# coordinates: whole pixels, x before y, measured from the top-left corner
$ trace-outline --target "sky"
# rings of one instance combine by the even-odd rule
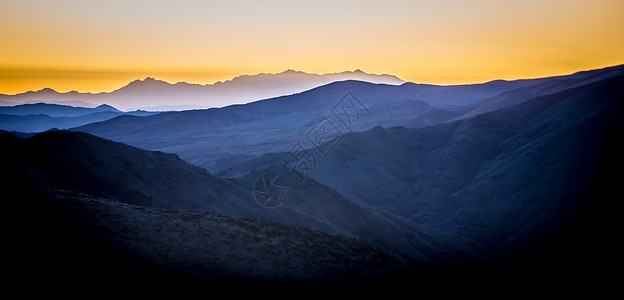
[[[312,73],[330,73],[359,69],[371,73],[395,75],[406,81],[439,84],[476,83],[497,79],[532,78],[566,74],[624,63],[624,0],[503,0],[369,1],[365,0],[351,1],[284,1],[118,0],[97,1],[91,0],[0,0],[0,93],[12,94],[49,87],[59,91],[101,92],[115,90],[133,80],[149,76],[171,82],[210,83],[227,80],[242,74],[277,73],[290,69]]]

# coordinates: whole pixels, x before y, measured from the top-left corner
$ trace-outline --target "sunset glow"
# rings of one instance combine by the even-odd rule
[[[624,63],[624,0],[589,0],[505,1],[500,0],[460,1],[258,1],[81,1],[76,0],[48,1],[1,1],[0,5],[0,93],[11,94],[49,87],[63,92],[74,90],[85,92],[111,91],[135,79],[149,76],[171,82],[211,83],[230,79],[241,74],[274,73],[292,69],[313,73],[328,73],[359,69],[371,73],[393,74],[407,81],[441,84],[471,83],[499,79],[529,78],[565,74]]]

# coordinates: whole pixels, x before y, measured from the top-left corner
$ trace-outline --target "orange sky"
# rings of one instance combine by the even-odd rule
[[[624,63],[624,0],[542,0],[504,1],[500,0],[418,1],[284,1],[138,1],[30,0],[10,1],[0,0],[0,93],[16,93],[50,87],[60,91],[109,91],[120,87],[135,79],[149,76],[172,82],[210,83],[231,78],[241,74],[274,73],[292,69],[314,73],[327,73],[358,69],[373,73],[390,73],[409,81],[443,84],[482,82],[494,79],[514,79],[565,74]]]

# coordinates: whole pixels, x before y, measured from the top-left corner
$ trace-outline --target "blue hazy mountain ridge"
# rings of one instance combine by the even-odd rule
[[[38,91],[34,91],[13,95],[0,95],[0,103],[15,103],[20,104],[34,101],[52,103],[59,103],[78,100],[89,103],[100,104],[109,104],[124,110],[176,110],[220,107],[236,103],[245,103],[258,100],[296,93],[333,82],[347,80],[356,80],[397,85],[405,82],[393,75],[384,74],[380,75],[366,73],[360,70],[325,74],[312,74],[290,70],[281,73],[273,74],[262,73],[254,75],[242,75],[227,81],[204,85],[181,82],[171,84],[164,81],[149,77],[131,82],[125,86],[111,92],[93,93],[80,93],[75,91],[64,93],[60,93],[48,88]]]
[[[609,178],[623,167],[615,144],[621,137],[624,94],[624,76],[618,76],[533,99],[517,105],[461,120],[419,129],[401,127],[385,128],[377,127],[367,131],[350,133],[325,159],[310,172],[310,178],[332,188],[349,199],[401,216],[439,232],[450,232],[471,240],[485,249],[489,255],[506,257],[513,252],[523,254],[551,238],[587,214],[587,208],[605,204],[615,186],[599,187],[615,180]],[[270,155],[247,161],[220,173],[222,177],[238,177],[260,166],[280,164],[283,153]]]
[[[85,115],[97,112],[115,112],[119,113],[122,112],[109,105],[103,104],[94,108],[82,107],[76,107],[67,105],[63,105],[43,103],[37,103],[33,104],[26,104],[11,106],[4,106],[0,107],[0,114],[17,115],[19,116],[43,114],[52,117],[72,117]]]
[[[413,258],[436,267],[443,267],[451,262],[482,259],[482,251],[478,246],[468,240],[452,234],[441,233],[393,214],[375,209],[363,203],[357,204],[331,189],[312,180],[290,187],[287,204],[273,209],[268,209],[258,204],[252,193],[256,177],[244,177],[234,181],[221,178],[179,159],[176,155],[144,150],[79,132],[63,131],[50,131],[27,138],[19,138],[7,133],[0,136],[1,147],[5,190],[21,192],[36,189],[43,190],[58,189],[76,191],[97,197],[145,207],[181,210],[189,212],[210,212],[234,216],[241,216],[289,225],[299,225],[337,235],[364,239],[387,251],[406,254]]]
[[[109,105],[103,104],[94,108],[78,107],[63,105],[43,103],[4,106],[0,107],[0,128],[8,131],[27,132],[42,132],[53,128],[60,129],[65,129],[80,126],[91,123],[104,121],[122,115],[145,116],[156,114],[156,112],[139,111],[127,112],[120,111]]]
[[[184,160],[213,172],[223,170],[243,161],[271,153],[287,151],[303,138],[325,116],[331,116],[333,110],[349,92],[371,113],[365,118],[361,118],[342,131],[363,131],[379,126],[387,127],[400,126],[419,128],[467,118],[482,113],[515,105],[536,97],[550,94],[568,88],[623,74],[624,67],[618,66],[605,69],[581,72],[572,75],[538,79],[511,81],[495,81],[483,84],[455,86],[439,86],[408,83],[397,86],[354,81],[336,82],[297,94],[253,102],[248,104],[201,110],[162,113],[154,116],[140,117],[123,116],[103,122],[86,125],[75,129],[145,149],[176,153]]]

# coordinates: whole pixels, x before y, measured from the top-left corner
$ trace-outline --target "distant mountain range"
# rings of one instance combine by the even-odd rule
[[[255,75],[243,75],[227,81],[204,85],[179,82],[174,84],[148,77],[143,80],[136,80],[123,87],[111,92],[95,93],[80,93],[75,91],[64,93],[60,93],[50,88],[13,95],[6,95],[0,94],[0,104],[5,106],[37,102],[64,104],[76,103],[109,104],[123,110],[182,110],[204,108],[219,107],[297,93],[336,81],[353,80],[398,85],[405,82],[393,75],[383,75],[369,74],[359,70],[326,74],[313,74],[289,70],[281,73],[273,74],[262,73]]]
[[[90,123],[104,121],[121,115],[146,116],[155,114],[155,112],[140,111],[124,112],[120,111],[109,105],[103,104],[94,108],[82,107],[43,103],[36,103],[11,106],[0,106],[0,128],[7,131],[28,132],[39,132],[54,129],[65,129],[84,125]]]
[[[109,105],[103,104],[96,107],[95,108],[81,107],[43,103],[37,103],[33,104],[27,104],[12,106],[0,106],[0,114],[16,115],[21,116],[43,114],[52,117],[76,117],[98,112],[113,112],[120,113],[122,112]]]
[[[242,105],[235,105],[222,108],[176,112],[165,112],[154,116],[142,117],[123,116],[103,122],[86,125],[75,129],[145,149],[176,153],[184,160],[213,172],[228,168],[239,162],[273,152],[287,151],[301,141],[307,147],[312,147],[305,135],[325,117],[342,133],[367,130],[377,126],[419,128],[467,118],[479,114],[519,104],[530,99],[608,78],[624,75],[624,66],[603,69],[576,73],[572,75],[538,79],[511,81],[495,81],[483,84],[452,86],[441,86],[406,83],[398,86],[354,81],[336,82],[294,95],[279,97]],[[334,113],[351,105],[343,99],[349,92],[370,114],[357,119],[346,126]]]

